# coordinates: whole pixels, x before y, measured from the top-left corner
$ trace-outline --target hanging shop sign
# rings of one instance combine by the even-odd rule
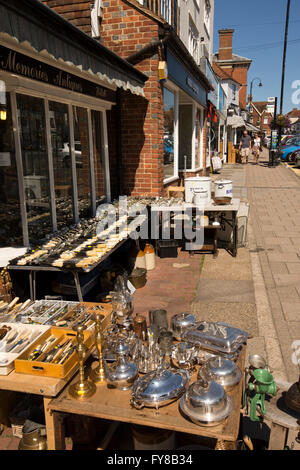
[[[209,101],[207,103],[207,115],[208,119],[212,119],[210,120],[214,123],[218,122],[218,118],[217,111],[214,105]]]
[[[175,56],[168,48],[167,50],[167,55],[168,77],[172,81],[189,95],[202,106],[206,107],[206,97],[207,95],[206,91],[201,84],[187,69]]]
[[[208,98],[210,102],[212,102],[215,107],[218,107],[218,92],[219,84],[213,70],[208,61],[207,59],[206,62],[206,76],[207,78],[210,82],[213,88],[213,90],[208,94]]]
[[[0,45],[0,69],[12,73],[34,80],[82,94],[112,102],[116,102],[116,97],[114,91],[79,77],[75,75],[37,60]]]

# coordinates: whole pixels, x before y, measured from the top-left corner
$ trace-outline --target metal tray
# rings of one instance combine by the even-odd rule
[[[225,323],[219,322],[216,323],[203,321],[195,323],[195,327],[189,330],[182,335],[182,341],[186,341],[200,346],[211,351],[231,353],[236,352],[239,348],[248,338],[248,333],[242,330],[233,327]]]

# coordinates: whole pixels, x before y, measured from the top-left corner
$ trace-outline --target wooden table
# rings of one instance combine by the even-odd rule
[[[55,449],[65,449],[63,420],[59,418],[61,413],[68,413],[115,421],[123,422],[186,433],[216,439],[220,439],[233,443],[237,440],[239,429],[242,392],[243,385],[242,380],[233,390],[227,393],[233,398],[235,408],[225,423],[212,427],[199,426],[189,421],[181,415],[178,407],[179,401],[174,402],[171,404],[161,408],[157,411],[152,408],[146,408],[138,410],[130,406],[131,391],[124,391],[108,389],[106,385],[97,385],[97,390],[95,395],[85,401],[76,401],[69,396],[66,388],[59,396],[48,403],[48,408],[52,415],[52,424],[47,431],[49,442],[55,444]],[[241,370],[244,370],[245,356],[246,347],[244,345],[237,363]],[[191,382],[196,381],[196,372],[192,377]],[[77,376],[74,381],[78,380]]]
[[[39,395],[43,396],[45,419],[47,432],[48,448],[50,450],[57,448],[55,433],[54,429],[56,425],[55,420],[60,418],[56,416],[53,416],[51,411],[49,408],[49,402],[60,393],[71,380],[78,370],[77,362],[64,379],[38,376],[27,374],[16,373],[14,370],[6,376],[0,375],[0,390],[6,390]],[[93,302],[83,302],[88,307],[92,307],[98,305],[102,305],[104,309],[102,313],[104,316],[104,330],[109,323],[109,322],[112,309],[111,304],[101,304]],[[91,348],[90,353],[93,352]]]

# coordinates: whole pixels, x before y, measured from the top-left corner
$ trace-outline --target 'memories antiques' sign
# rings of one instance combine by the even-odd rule
[[[81,78],[77,76],[64,71],[10,49],[0,45],[0,69],[35,80],[57,86],[75,92],[106,100],[112,102],[116,102],[115,92],[102,86]]]

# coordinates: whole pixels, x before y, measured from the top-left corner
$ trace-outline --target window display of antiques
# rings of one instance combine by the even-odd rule
[[[106,229],[99,230],[99,224],[103,219],[103,217],[96,217],[92,219],[82,220],[77,224],[63,230],[51,236],[47,236],[44,243],[30,250],[24,255],[15,259],[10,261],[10,265],[27,266],[33,265],[40,266],[52,266],[61,268],[85,270],[100,262],[102,258],[109,254],[115,247],[128,238],[131,233],[137,229],[144,219],[140,216],[135,218],[126,219],[126,215],[118,218],[115,222],[110,223]],[[126,220],[130,223],[130,225],[126,225]]]

